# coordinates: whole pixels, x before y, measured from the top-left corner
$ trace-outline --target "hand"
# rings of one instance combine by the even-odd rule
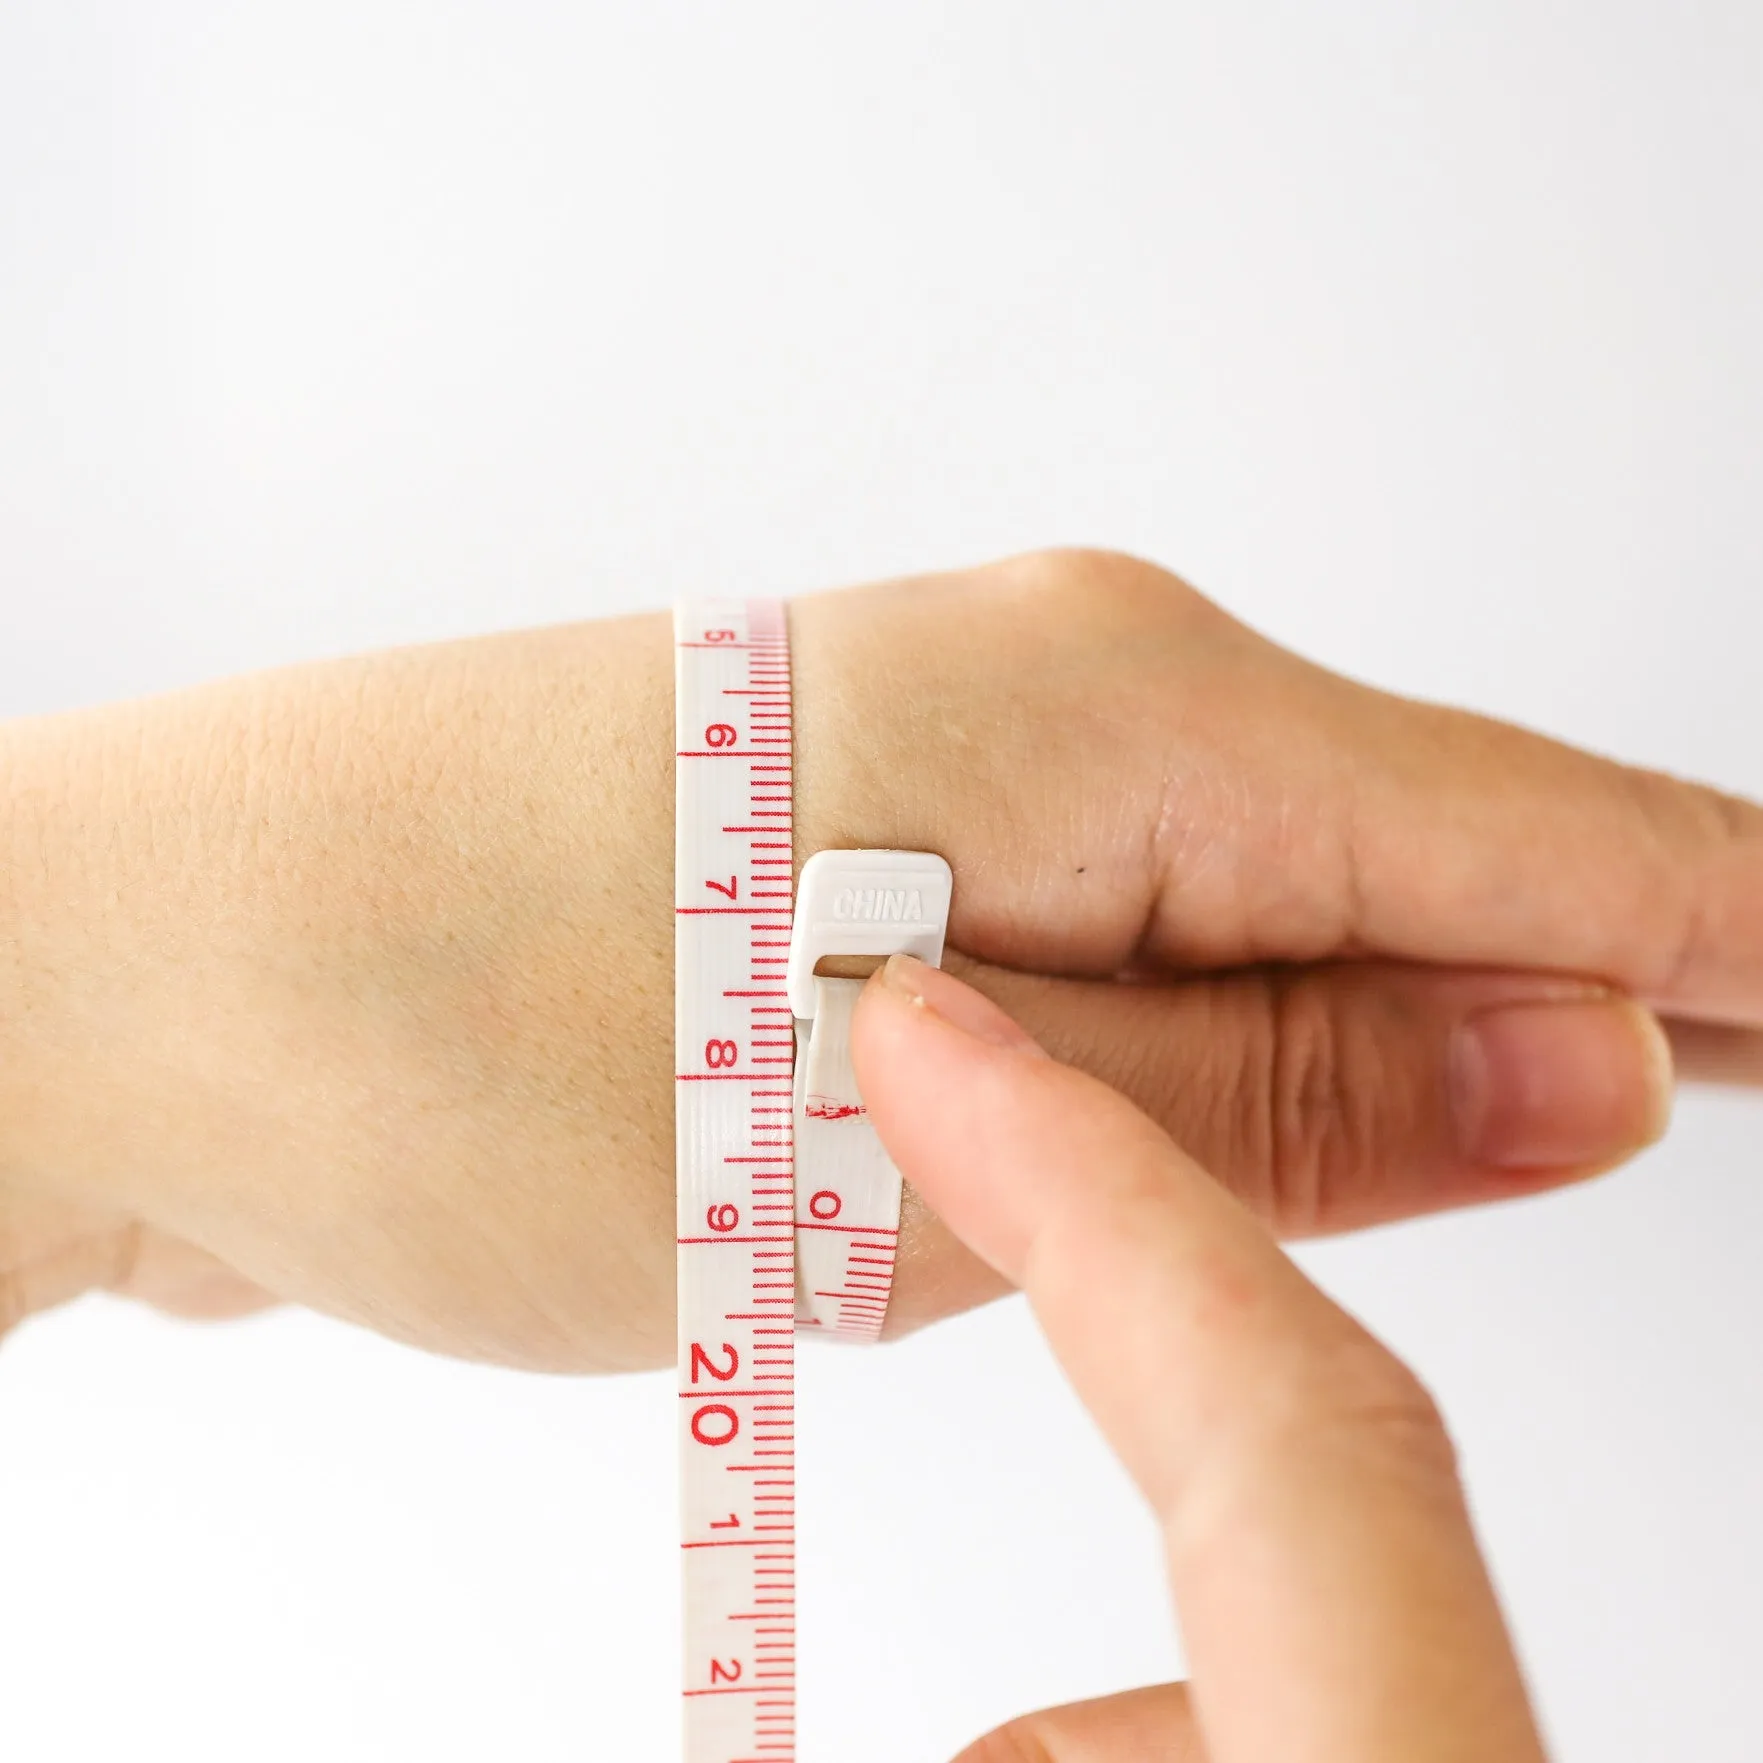
[[[290,1297],[436,1349],[551,1368],[660,1364],[672,1352],[671,671],[663,616],[487,639],[302,669],[0,732],[0,1322],[114,1265],[162,1297],[210,1310]],[[943,851],[958,875],[950,964],[1000,1000],[1058,1056],[1123,1090],[1282,1233],[1334,1229],[1548,1187],[1611,1165],[1657,1136],[1669,1105],[1669,1057],[1645,1002],[1694,1027],[1687,1070],[1755,1071],[1763,1014],[1763,810],[1587,756],[1511,728],[1359,688],[1276,649],[1166,574],[1124,558],[1057,553],[927,580],[806,598],[795,603],[799,851],[861,843]],[[912,1203],[891,1320],[908,1328],[1000,1290],[998,1276]]]
[[[1146,1117],[1092,1078],[1054,1063],[996,1007],[950,976],[897,956],[866,989],[853,1027],[853,1055],[874,1122],[902,1170],[953,1229],[1003,1277],[1024,1287],[1059,1359],[1158,1516],[1193,1680],[1027,1716],[965,1751],[957,1763],[1106,1763],[1153,1756],[1201,1763],[1539,1763],[1544,1753],[1470,1524],[1445,1430],[1426,1393],[1402,1364],[1299,1274],[1253,1218]]]
[[[941,851],[958,875],[949,965],[1000,1003],[1054,1054],[1124,1092],[1285,1237],[1337,1230],[1552,1188],[1613,1166],[1660,1135],[1669,1113],[1671,1058],[1647,1005],[1664,1014],[1685,1075],[1757,1083],[1763,1061],[1763,810],[1712,791],[1589,756],[1510,726],[1370,690],[1281,651],[1160,570],[1116,556],[1058,552],[955,575],[807,599],[794,608],[803,847],[890,845]],[[901,1327],[997,1287],[936,1225],[911,1206],[892,1320]]]

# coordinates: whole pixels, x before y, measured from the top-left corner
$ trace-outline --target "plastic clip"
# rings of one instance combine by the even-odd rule
[[[788,1001],[796,1019],[812,1019],[816,1010],[815,970],[820,961],[832,956],[884,957],[906,952],[935,967],[941,963],[953,888],[952,873],[945,859],[932,853],[891,850],[826,850],[813,855],[804,866],[799,878],[787,973]]]

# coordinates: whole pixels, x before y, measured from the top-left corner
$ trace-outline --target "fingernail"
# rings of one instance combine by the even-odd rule
[[[1498,1006],[1471,1016],[1456,1032],[1450,1058],[1451,1097],[1462,1156],[1475,1164],[1512,1171],[1602,1167],[1638,1152],[1661,1137],[1669,1121],[1673,1095],[1672,1053],[1661,1026],[1649,1011],[1624,999],[1608,999]]]
[[[926,1009],[950,1026],[990,1044],[1016,1051],[1046,1055],[1036,1042],[991,1000],[952,976],[909,955],[898,954],[891,957],[877,975],[880,983],[920,1008]]]

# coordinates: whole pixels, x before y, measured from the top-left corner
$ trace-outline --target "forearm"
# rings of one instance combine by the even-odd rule
[[[540,1364],[655,1357],[655,1317],[669,1301],[668,1214],[671,792],[669,655],[663,618],[651,618],[451,645],[293,671],[8,730],[8,917],[0,1034],[6,1183],[139,1217],[213,1250],[271,1291],[456,1351],[508,1356],[510,1340]],[[535,1241],[533,1208],[553,1213],[558,1229]],[[372,1258],[372,1278],[352,1279],[356,1256]]]

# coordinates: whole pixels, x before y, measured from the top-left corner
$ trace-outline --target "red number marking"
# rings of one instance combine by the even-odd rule
[[[739,1211],[734,1205],[725,1203],[720,1205],[713,1205],[707,1210],[706,1221],[708,1227],[712,1232],[725,1233],[733,1231],[739,1225]]]
[[[833,1190],[819,1190],[811,1197],[809,1203],[810,1214],[817,1220],[826,1221],[836,1218],[842,1209],[842,1198]]]
[[[709,889],[716,891],[726,896],[729,900],[734,901],[738,898],[738,876],[731,875],[730,881],[727,885],[712,879],[706,879],[705,886]]]
[[[713,1038],[706,1043],[705,1055],[707,1064],[713,1069],[719,1069],[731,1066],[736,1062],[738,1051],[736,1043],[731,1040],[719,1040]]]
[[[739,1660],[732,1661],[725,1665],[722,1661],[711,1659],[711,1682],[738,1682],[742,1674],[742,1666]]]
[[[706,1446],[721,1447],[730,1444],[739,1433],[739,1420],[734,1410],[725,1404],[709,1404],[696,1411],[691,1419],[691,1432],[696,1441]]]
[[[738,732],[735,727],[726,723],[717,722],[706,727],[705,736],[706,746],[712,749],[732,747],[738,740]]]
[[[700,1368],[716,1381],[730,1381],[737,1373],[740,1362],[737,1350],[731,1343],[723,1343],[719,1351],[727,1355],[727,1369],[720,1369],[712,1362],[703,1345],[693,1343],[690,1356],[691,1382],[695,1384],[699,1381]]]

